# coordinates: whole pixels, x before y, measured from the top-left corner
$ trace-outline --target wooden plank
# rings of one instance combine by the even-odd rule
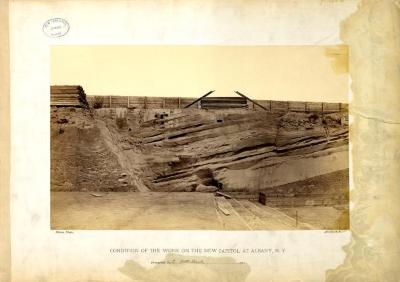
[[[49,92],[52,94],[75,94],[84,95],[86,94],[82,91],[68,90],[53,90]]]
[[[65,100],[51,99],[51,101],[50,99],[51,103],[75,103],[79,104],[82,102],[78,100]]]
[[[242,107],[247,106],[247,103],[227,103],[223,102],[213,103],[207,102],[209,103],[203,103],[203,101],[200,102],[202,106],[206,107],[207,106],[217,107],[219,106],[223,107],[238,106]]]
[[[246,104],[224,104],[220,103],[222,104],[202,104],[202,107],[219,107],[223,108],[238,107],[248,107],[248,105]]]
[[[54,88],[82,88],[82,86],[78,85],[52,85],[49,87]]]
[[[229,199],[233,198],[229,195],[225,193],[218,191],[217,190],[216,194],[224,197],[228,199]]]
[[[291,111],[305,111],[305,104],[304,102],[290,101],[289,104],[290,108],[288,109]]]
[[[247,104],[247,103],[246,99],[238,100],[232,100],[226,99],[214,100],[202,99],[201,102],[203,104],[215,104],[219,103],[226,104]]]
[[[62,104],[60,103],[71,104],[80,104],[82,103],[78,100],[70,100],[68,101],[52,100],[49,102],[54,103]]]
[[[272,103],[272,110],[282,111],[286,111],[287,107],[287,103],[284,101],[271,101]]]
[[[245,101],[248,99],[241,97],[205,97],[207,98],[203,98],[202,101],[218,101],[216,102],[225,101],[230,101],[238,103],[241,102]]]
[[[231,214],[229,210],[232,208],[230,204],[227,202],[225,198],[214,198],[216,199],[217,207],[224,215],[229,216]]]
[[[87,101],[83,98],[79,97],[55,97],[51,96],[50,98],[51,100],[66,101]]]
[[[340,111],[341,109],[341,103],[324,103],[324,112],[333,112]]]
[[[84,91],[81,89],[74,89],[76,88],[66,89],[53,88],[49,91],[52,93],[81,93]]]
[[[80,98],[82,96],[74,94],[70,95],[62,94],[55,94],[57,95],[51,94],[51,97],[59,99],[63,99],[63,98],[67,99],[71,98],[72,99]]]
[[[246,99],[240,96],[215,96],[213,97],[207,97],[203,99],[212,100],[228,99],[237,100],[241,100]]]
[[[321,103],[315,102],[307,102],[307,107],[308,111],[313,112],[315,111],[320,112],[321,110]]]
[[[58,103],[50,103],[50,106],[68,106],[77,107],[81,107],[83,106],[79,103],[74,104]]]
[[[249,105],[245,104],[238,104],[220,103],[206,103],[208,104],[201,103],[201,107],[204,108],[208,107],[223,108],[237,108],[246,107]]]

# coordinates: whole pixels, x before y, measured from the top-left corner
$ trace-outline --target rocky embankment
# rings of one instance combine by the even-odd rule
[[[326,114],[314,113],[272,113],[264,111],[244,110],[221,110],[211,111],[194,109],[176,110],[135,110],[97,109],[91,117],[87,109],[71,112],[66,108],[59,108],[52,111],[52,190],[74,190],[91,189],[115,191],[139,190],[168,191],[215,191],[215,190],[252,192],[348,168],[348,125],[347,112]],[[63,115],[67,115],[67,122],[62,121]]]

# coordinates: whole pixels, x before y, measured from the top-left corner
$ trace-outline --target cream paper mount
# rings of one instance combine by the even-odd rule
[[[1,281],[276,281],[399,281],[397,265],[399,255],[397,218],[399,213],[398,197],[399,145],[399,57],[399,1],[377,1],[252,1],[248,3],[227,1],[147,2],[107,1],[101,2],[79,1],[18,1],[2,4],[2,19],[7,21],[9,7],[9,27],[5,29],[5,42],[10,41],[9,49],[2,47],[2,89],[7,95],[1,95],[2,130],[1,134],[2,168],[1,213]],[[320,230],[273,231],[147,230],[52,230],[50,224],[50,140],[49,89],[51,73],[50,49],[55,45],[196,45],[243,46],[266,45],[285,46],[294,45],[331,46],[347,44],[351,92],[350,106],[350,231],[328,232]]]

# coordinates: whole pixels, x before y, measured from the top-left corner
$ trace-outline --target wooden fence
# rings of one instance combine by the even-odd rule
[[[101,96],[87,95],[87,99],[91,108],[97,103],[104,108],[121,108],[144,109],[178,109],[183,107],[196,100],[195,98],[173,97],[156,97],[134,96]],[[280,101],[270,100],[255,100],[255,102],[259,103],[267,109],[273,112],[281,111],[316,112],[331,112],[348,111],[348,103],[337,103],[315,102]],[[250,101],[247,101],[248,108],[251,109],[262,109]]]

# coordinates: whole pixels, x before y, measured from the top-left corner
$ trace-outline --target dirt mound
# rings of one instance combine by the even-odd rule
[[[131,183],[130,177],[127,174],[121,167],[115,154],[113,154],[105,143],[96,124],[93,114],[89,110],[80,108],[57,108],[55,107],[51,109],[51,189],[54,191],[134,191],[135,187]]]
[[[348,125],[348,115],[346,112],[340,113],[331,113],[327,114],[317,113],[309,113],[289,112],[281,117],[279,123],[279,128],[302,130],[313,129],[313,128],[322,126],[335,127],[339,127]]]

